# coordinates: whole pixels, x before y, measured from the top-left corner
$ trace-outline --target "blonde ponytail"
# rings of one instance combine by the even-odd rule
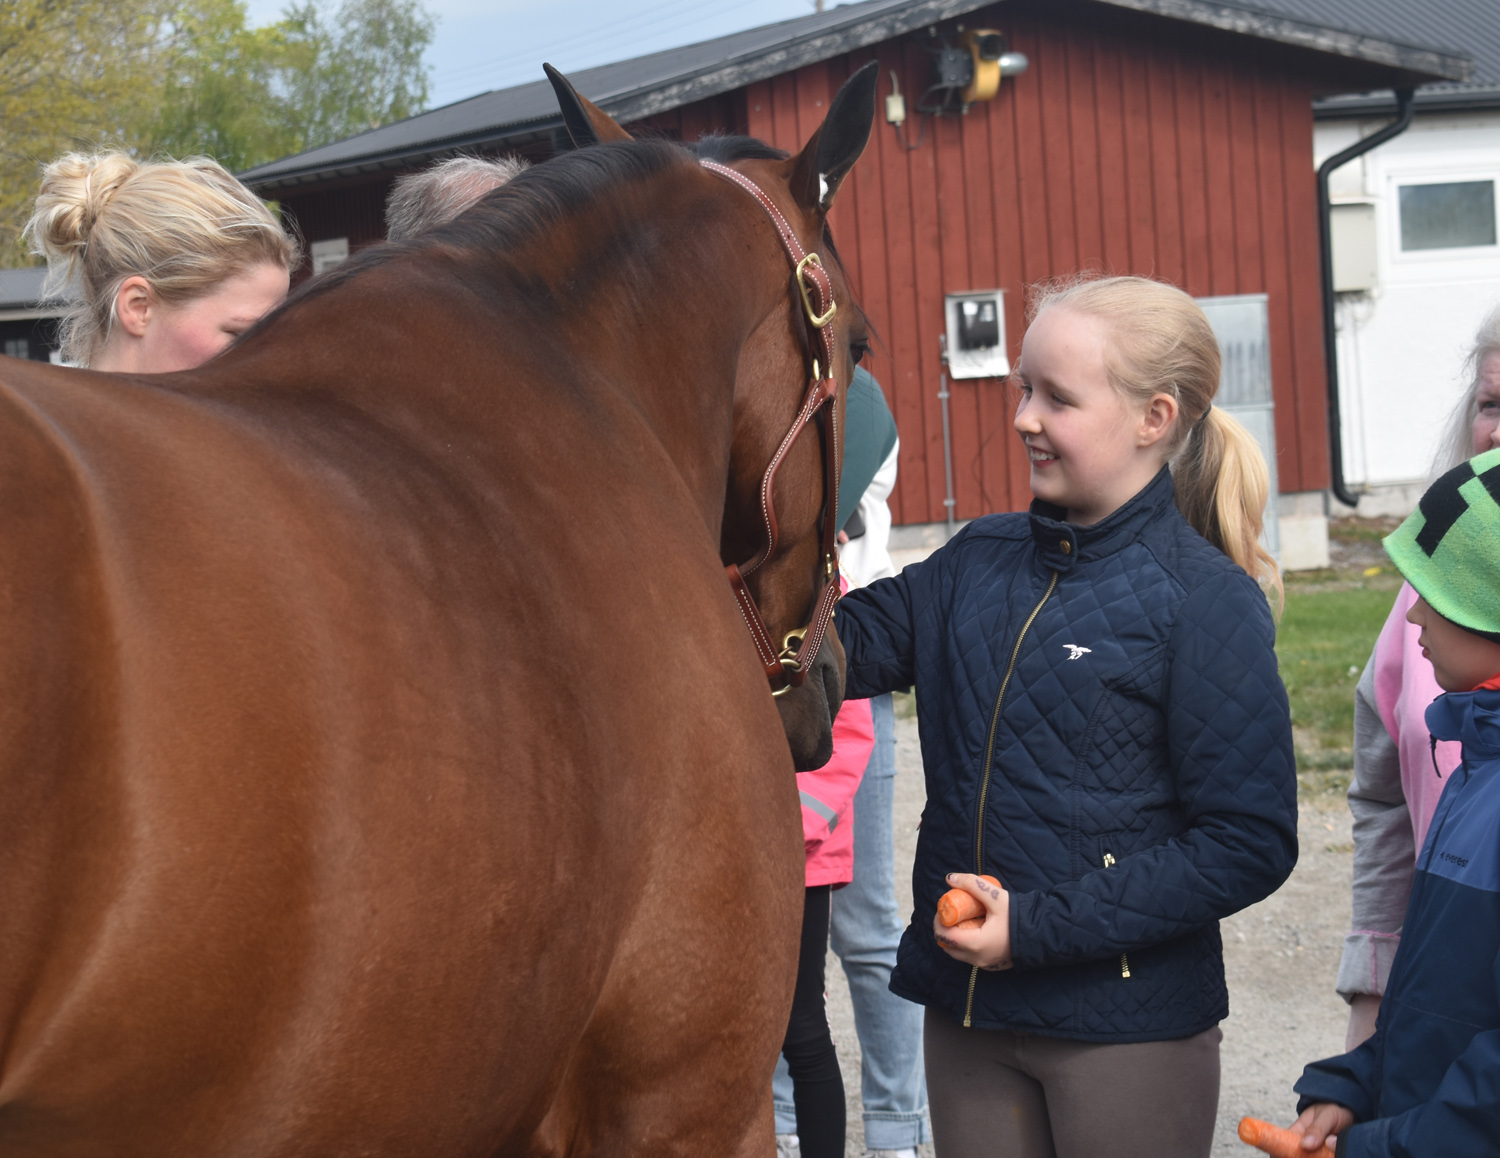
[[[1268,466],[1253,436],[1243,425],[1221,408],[1211,407],[1190,431],[1186,440],[1171,462],[1177,505],[1190,525],[1243,569],[1274,591],[1278,610],[1284,598],[1282,580],[1275,559],[1262,545],[1263,513],[1268,500],[1269,478]]]
[[[1166,449],[1174,480],[1177,505],[1190,525],[1243,569],[1282,598],[1282,581],[1275,560],[1260,544],[1270,473],[1251,433],[1227,413],[1210,405],[1221,380],[1219,341],[1202,310],[1188,294],[1173,286],[1142,277],[1086,277],[1036,288],[1029,314],[1033,318],[1044,309],[1063,306],[1109,322],[1113,338],[1106,351],[1106,370],[1115,388],[1142,405],[1159,393],[1175,398],[1180,412]]]

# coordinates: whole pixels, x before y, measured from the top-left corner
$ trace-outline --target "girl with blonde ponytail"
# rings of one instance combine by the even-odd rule
[[[299,252],[268,207],[217,163],[203,156],[180,161],[142,162],[118,151],[89,155],[68,153],[45,168],[35,211],[24,232],[34,253],[48,260],[47,294],[70,299],[60,332],[64,360],[98,370],[149,373],[191,368],[211,358],[284,298]]]
[[[846,696],[865,698],[914,683],[928,796],[913,874],[915,917],[904,937],[890,988],[926,1008],[924,1041],[934,1141],[945,1158],[1011,1153],[1209,1156],[1217,1107],[1220,1029],[1228,1008],[1218,921],[1276,890],[1296,862],[1296,800],[1290,717],[1274,654],[1274,624],[1261,583],[1280,590],[1276,567],[1259,542],[1268,471],[1247,431],[1211,403],[1219,381],[1219,348],[1203,312],[1180,290],[1144,278],[1102,278],[1046,288],[1039,296],[1016,370],[1020,396],[1015,422],[1031,463],[1031,511],[976,519],[926,561],[844,597],[836,620],[847,657]],[[936,914],[947,889],[963,889],[982,906],[984,917],[948,928]]]

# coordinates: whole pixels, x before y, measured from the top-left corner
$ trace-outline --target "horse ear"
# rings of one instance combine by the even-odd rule
[[[544,63],[543,68],[554,89],[564,120],[565,126],[575,147],[579,148],[603,142],[634,139],[617,122],[587,99],[581,96],[565,76],[549,64]]]
[[[879,67],[877,62],[871,61],[851,75],[833,98],[826,119],[794,160],[790,186],[799,203],[806,209],[826,214],[840,186],[868,143],[875,111],[876,89]]]

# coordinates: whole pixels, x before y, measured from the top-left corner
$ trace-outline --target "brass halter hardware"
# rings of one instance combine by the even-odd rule
[[[783,641],[783,646],[778,658],[783,669],[787,674],[787,681],[780,687],[772,691],[773,697],[780,697],[797,685],[792,682],[792,676],[802,671],[802,664],[798,657],[798,653],[803,645],[808,628],[798,628],[786,634]]]
[[[706,160],[699,164],[750,193],[768,214],[794,271],[794,277],[811,330],[809,337],[810,382],[796,418],[761,476],[760,499],[767,541],[763,549],[745,564],[726,564],[726,576],[776,697],[805,682],[808,666],[821,649],[839,594],[836,544],[840,446],[836,404],[838,384],[832,374],[834,363],[833,331],[828,325],[837,311],[831,280],[816,252],[806,252],[779,208],[754,181],[729,167]],[[817,594],[809,624],[786,634],[779,651],[744,579],[774,555],[778,539],[773,490],[776,473],[798,436],[816,419],[823,431],[824,501]]]
[[[831,300],[826,311],[820,316],[813,304],[805,271],[810,264],[816,265],[822,270],[821,259],[817,252],[808,252],[795,266],[795,276],[807,317],[814,328],[822,330],[834,316],[837,310],[837,303]],[[816,360],[814,360],[814,378],[817,378]]]

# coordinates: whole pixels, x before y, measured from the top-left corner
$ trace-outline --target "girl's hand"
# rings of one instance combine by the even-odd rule
[[[1347,1107],[1332,1103],[1318,1103],[1308,1107],[1289,1128],[1295,1134],[1301,1134],[1303,1151],[1308,1152],[1319,1150],[1326,1143],[1333,1149],[1332,1136],[1339,1134],[1354,1124],[1354,1115]]]
[[[949,886],[963,889],[979,900],[987,912],[979,928],[946,927],[934,916],[934,935],[939,946],[956,960],[991,971],[1008,969],[1012,967],[1009,928],[1009,896],[1007,891],[973,874],[955,873],[946,877]]]

